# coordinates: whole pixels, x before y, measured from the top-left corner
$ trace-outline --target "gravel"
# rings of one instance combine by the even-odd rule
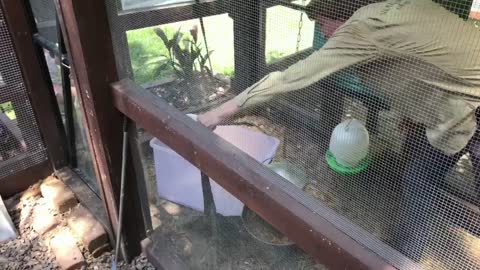
[[[21,270],[19,269],[40,270],[59,269],[49,245],[50,240],[57,232],[68,229],[64,215],[56,213],[61,221],[60,225],[52,231],[42,235],[37,234],[32,227],[32,214],[27,215],[29,209],[33,209],[37,204],[46,203],[38,197],[20,202],[20,194],[17,194],[4,202],[16,227],[18,234],[16,239],[0,244],[0,269],[4,269]],[[111,269],[113,255],[112,252],[105,252],[102,256],[95,258],[82,246],[80,241],[76,241],[86,261],[86,266],[81,269],[93,269],[97,270],[104,269]],[[145,256],[141,255],[132,260],[130,264],[120,262],[118,269],[130,269],[141,270],[139,269],[151,270],[156,269],[148,261]],[[21,215],[23,208],[25,218],[20,227]]]

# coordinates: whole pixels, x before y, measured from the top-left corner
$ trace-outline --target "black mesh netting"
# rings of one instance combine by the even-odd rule
[[[1,62],[0,67],[0,178],[12,175],[34,165],[38,164],[47,159],[47,153],[40,134],[24,83],[22,75],[9,32],[4,17],[3,12],[0,8],[0,58]]]

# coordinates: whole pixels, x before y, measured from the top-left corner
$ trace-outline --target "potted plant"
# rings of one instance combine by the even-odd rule
[[[168,36],[165,30],[159,27],[154,29],[155,33],[160,39],[166,48],[167,53],[162,55],[161,63],[157,69],[157,74],[161,74],[168,70],[173,70],[174,74],[174,78],[154,87],[150,88],[154,93],[162,97],[169,103],[182,110],[187,110],[204,104],[214,100],[224,95],[229,86],[228,81],[213,74],[210,64],[210,57],[213,51],[206,51],[202,45],[198,38],[198,29],[196,26],[189,30],[189,34],[183,32],[179,29],[172,35]]]

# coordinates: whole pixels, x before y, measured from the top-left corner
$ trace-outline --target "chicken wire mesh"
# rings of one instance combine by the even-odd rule
[[[159,97],[185,112],[203,113],[240,93],[234,100],[240,112],[224,121],[228,124],[244,126],[278,138],[280,145],[274,160],[288,162],[302,168],[310,180],[301,190],[287,182],[275,183],[312,210],[335,224],[348,235],[378,254],[397,267],[407,269],[412,261],[427,269],[478,269],[480,265],[480,193],[479,133],[477,129],[478,107],[480,103],[480,30],[474,16],[478,2],[445,0],[325,1],[222,1],[192,2],[158,1],[151,5],[138,1],[139,8],[129,11],[117,1],[106,0],[118,67],[122,76],[131,78]],[[151,154],[145,157],[150,199],[162,207],[168,203],[156,195],[155,176]],[[196,45],[200,47],[192,62],[184,61],[175,50],[191,57]],[[368,133],[368,147],[358,152],[365,140],[365,129]],[[145,135],[144,146],[151,137]]]
[[[2,8],[0,10],[0,58],[1,62],[0,69],[0,178],[12,175],[25,169],[40,163],[47,159],[46,149],[43,143],[23,80],[22,75],[9,32],[8,31]]]

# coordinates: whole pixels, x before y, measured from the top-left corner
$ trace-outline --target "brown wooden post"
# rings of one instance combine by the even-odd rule
[[[122,114],[114,108],[109,84],[117,79],[117,74],[110,31],[107,18],[107,13],[104,1],[94,0],[56,0],[56,6],[61,26],[69,54],[74,82],[82,102],[82,111],[85,120],[87,135],[93,159],[99,189],[106,208],[114,233],[118,223],[118,205],[120,181],[122,152]],[[136,179],[131,158],[127,157],[127,167],[124,221],[123,228],[128,256],[137,255],[140,251],[140,240],[145,237],[145,232],[137,190],[136,181],[143,181],[143,179]]]
[[[262,7],[260,1],[256,0],[246,0],[242,1],[234,1],[231,3],[232,7],[230,14],[234,21],[233,25],[234,37],[234,55],[235,75],[232,81],[232,89],[236,92],[240,92],[253,84],[258,80],[265,65],[265,42],[264,35],[265,27],[264,16],[265,12],[262,12]]]

